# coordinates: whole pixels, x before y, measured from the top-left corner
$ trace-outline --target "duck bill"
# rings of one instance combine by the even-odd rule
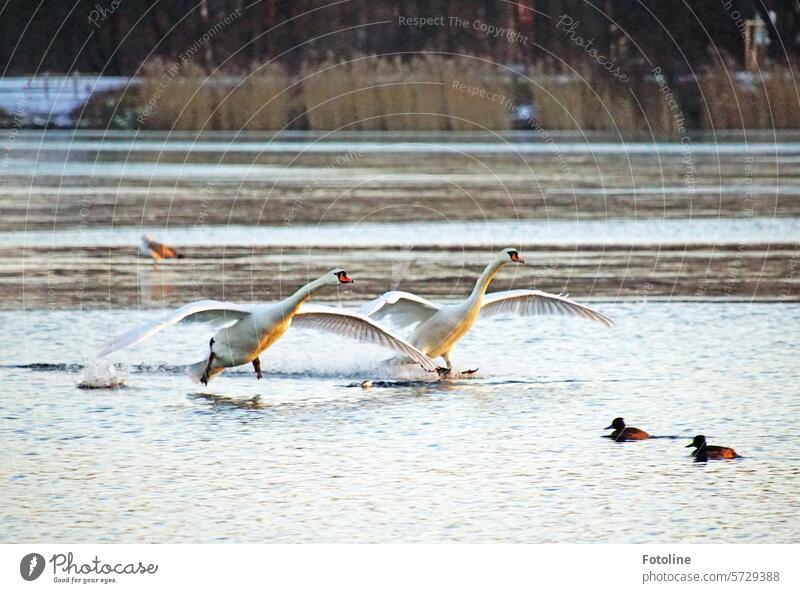
[[[684,447],[687,448],[695,447],[695,444],[693,443],[691,443],[687,445]]]
[[[605,427],[604,430],[609,430],[614,428],[613,425],[612,425]]]

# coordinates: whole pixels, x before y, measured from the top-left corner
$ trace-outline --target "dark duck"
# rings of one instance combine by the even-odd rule
[[[610,426],[606,427],[606,430],[613,429],[613,432],[609,435],[604,435],[608,438],[618,441],[643,440],[650,438],[650,435],[646,432],[638,428],[626,426],[623,418],[619,417],[613,420]]]
[[[690,444],[686,446],[696,448],[692,454],[697,461],[703,461],[725,459],[733,459],[741,457],[732,448],[720,446],[708,445],[704,435],[697,435]]]

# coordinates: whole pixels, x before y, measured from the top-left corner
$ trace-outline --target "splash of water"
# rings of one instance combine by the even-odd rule
[[[111,389],[123,387],[128,376],[121,368],[113,364],[102,361],[91,361],[87,363],[82,372],[78,387],[82,389]]]

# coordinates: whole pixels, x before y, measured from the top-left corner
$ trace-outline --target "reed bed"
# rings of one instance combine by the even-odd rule
[[[506,129],[509,124],[508,110],[499,99],[510,95],[510,77],[497,74],[496,67],[463,59],[448,60],[440,57],[424,55],[405,61],[398,58],[384,59],[360,59],[347,63],[328,62],[304,66],[301,77],[302,85],[300,100],[310,129],[319,130],[341,129],[399,131],[404,130],[429,130]],[[496,100],[486,98],[490,93]]]
[[[800,128],[800,98],[798,84],[800,84],[800,70],[786,68],[772,68],[762,72],[743,75],[728,71],[716,71],[702,78],[701,89],[703,97],[702,122],[702,129],[793,129]]]
[[[318,130],[504,130],[514,126],[513,114],[520,105],[532,103],[536,115],[526,126],[575,131],[640,132],[671,136],[685,129],[745,129],[800,128],[799,72],[785,68],[773,68],[757,76],[714,71],[702,77],[700,83],[672,89],[674,102],[670,103],[655,80],[644,78],[624,84],[602,72],[586,71],[563,73],[544,66],[533,67],[525,76],[513,76],[506,68],[476,58],[421,55],[409,59],[364,57],[342,62],[331,59],[302,65],[293,76],[280,64],[257,65],[244,73],[208,73],[192,63],[170,72],[170,64],[156,58],[145,66],[137,97],[138,126],[148,129],[175,129],[278,130],[288,128]],[[126,108],[130,110],[130,96],[126,97]]]
[[[270,64],[254,67],[249,73],[233,75],[216,72],[210,76],[196,64],[188,63],[178,70],[170,70],[171,64],[157,58],[144,66],[143,83],[139,90],[141,107],[139,121],[143,128],[189,130],[212,129],[254,130],[279,129],[290,120],[291,100],[290,78],[280,64]]]

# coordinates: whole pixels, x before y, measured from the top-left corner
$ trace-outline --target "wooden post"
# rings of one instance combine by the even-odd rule
[[[759,67],[760,48],[763,44],[764,26],[764,22],[759,18],[746,20],[745,49],[745,68],[749,71],[756,71]]]

